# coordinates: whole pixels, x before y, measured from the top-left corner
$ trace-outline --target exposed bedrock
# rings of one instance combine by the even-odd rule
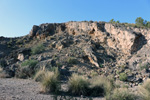
[[[32,29],[29,34],[31,37],[44,38],[49,35],[67,33],[71,35],[90,35],[94,41],[101,43],[107,44],[110,47],[114,49],[119,50],[123,53],[126,54],[130,54],[135,52],[142,48],[143,45],[150,41],[150,35],[147,34],[150,34],[150,30],[142,29],[141,30],[134,28],[132,29],[127,27],[123,27],[111,24],[112,23],[98,22],[68,22],[66,23],[56,23],[50,24],[48,23],[37,26],[34,25]]]

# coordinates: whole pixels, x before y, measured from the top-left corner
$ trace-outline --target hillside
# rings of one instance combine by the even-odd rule
[[[57,66],[60,72],[60,76],[62,81],[67,81],[70,76],[74,73],[77,73],[84,76],[91,78],[98,75],[109,77],[110,75],[114,80],[120,84],[126,84],[129,88],[133,88],[137,86],[143,82],[150,77],[150,29],[146,28],[139,28],[126,26],[122,24],[115,24],[103,22],[95,22],[89,21],[91,22],[82,21],[84,22],[78,22],[56,23],[47,23],[39,25],[40,26],[34,25],[29,34],[23,37],[11,38],[0,37],[0,77],[11,78],[9,77],[26,78],[32,78],[37,71],[41,69],[50,69]],[[27,64],[23,64],[29,60],[29,59],[36,62],[35,66],[31,67]],[[128,76],[123,81],[121,78],[121,74]]]

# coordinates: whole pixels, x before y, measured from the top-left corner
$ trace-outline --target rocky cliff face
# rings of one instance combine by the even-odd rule
[[[95,42],[107,44],[110,47],[117,50],[121,51],[122,53],[129,54],[133,53],[139,50],[145,44],[150,42],[150,30],[146,29],[142,29],[125,27],[117,25],[114,25],[110,23],[99,22],[101,23],[95,22],[67,22],[69,23],[55,24],[42,24],[39,26],[33,26],[32,31],[31,29],[30,36],[32,37],[43,38],[49,35],[58,34],[62,34],[67,33],[70,35],[75,35],[73,36],[82,35],[88,35],[92,37],[92,41],[93,39]]]
[[[28,35],[23,37],[17,38],[11,38],[13,39],[1,37],[0,40],[0,64],[3,63],[4,72],[10,75],[17,76],[22,72],[23,73],[24,69],[20,66],[23,62],[29,59],[33,59],[38,61],[38,63],[35,67],[36,70],[44,66],[44,68],[49,68],[55,66],[59,67],[62,75],[68,75],[74,72],[85,74],[88,76],[92,75],[94,69],[94,73],[101,75],[110,76],[108,75],[113,75],[115,80],[119,79],[119,73],[125,73],[129,76],[128,81],[132,83],[137,84],[150,76],[150,29],[145,29],[139,28],[129,27],[119,24],[114,24],[103,22],[82,22],[78,22],[56,23],[50,23],[42,24],[38,26],[34,25],[32,29]],[[32,54],[35,46],[41,44],[45,47],[41,52],[36,54]],[[41,47],[38,47],[39,50]]]

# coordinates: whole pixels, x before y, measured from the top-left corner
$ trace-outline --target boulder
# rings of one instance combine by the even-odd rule
[[[24,59],[24,54],[20,53],[22,54],[18,54],[18,59],[17,57],[18,60],[23,61]]]
[[[62,50],[60,49],[64,48],[64,46],[62,42],[60,41],[56,43],[56,47],[58,50]]]
[[[39,26],[35,25],[31,28],[33,29],[31,30],[29,35],[31,36],[29,37],[33,37],[37,35],[38,34],[36,34],[39,28]]]

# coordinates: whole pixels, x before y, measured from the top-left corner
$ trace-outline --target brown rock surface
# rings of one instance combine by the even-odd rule
[[[29,34],[25,36],[16,38],[10,38],[0,37],[0,66],[1,70],[0,72],[0,76],[13,76],[17,77],[17,73],[19,74],[21,68],[25,69],[26,72],[31,71],[35,72],[40,69],[46,69],[50,70],[53,67],[58,67],[61,72],[61,81],[66,81],[72,73],[77,73],[89,77],[89,78],[95,75],[101,75],[108,76],[112,75],[115,81],[119,80],[120,73],[124,73],[127,74],[127,82],[123,82],[132,88],[145,80],[150,77],[150,29],[146,28],[138,28],[124,25],[123,23],[119,23],[115,24],[103,22],[94,22],[90,21],[90,22],[85,21],[81,22],[75,22],[71,21],[66,23],[48,23],[42,24],[38,26],[34,25]],[[28,65],[24,68],[22,65],[23,62],[30,60],[37,61],[37,65],[32,67]],[[41,50],[39,48],[44,48],[40,52],[33,54],[31,52],[33,47],[35,51]],[[35,48],[39,43],[42,47]],[[2,88],[8,88],[3,86]],[[26,71],[27,66],[28,71]]]
[[[42,24],[38,27],[39,26],[33,26],[32,30],[31,31],[30,36],[39,36],[39,33],[38,33],[40,30],[40,34],[52,35],[53,34],[58,33],[62,33],[66,32],[71,35],[80,35],[84,34],[85,35],[89,35],[93,37],[93,40],[97,39],[97,41],[108,44],[108,46],[114,49],[118,49],[122,51],[122,52],[126,54],[131,54],[129,53],[136,52],[144,43],[143,42],[150,39],[150,37],[148,33],[150,33],[150,30],[141,30],[135,29],[129,30],[109,23],[105,23],[101,22],[100,23],[96,22],[66,22],[68,23],[56,24]],[[43,37],[43,35],[40,36]]]

